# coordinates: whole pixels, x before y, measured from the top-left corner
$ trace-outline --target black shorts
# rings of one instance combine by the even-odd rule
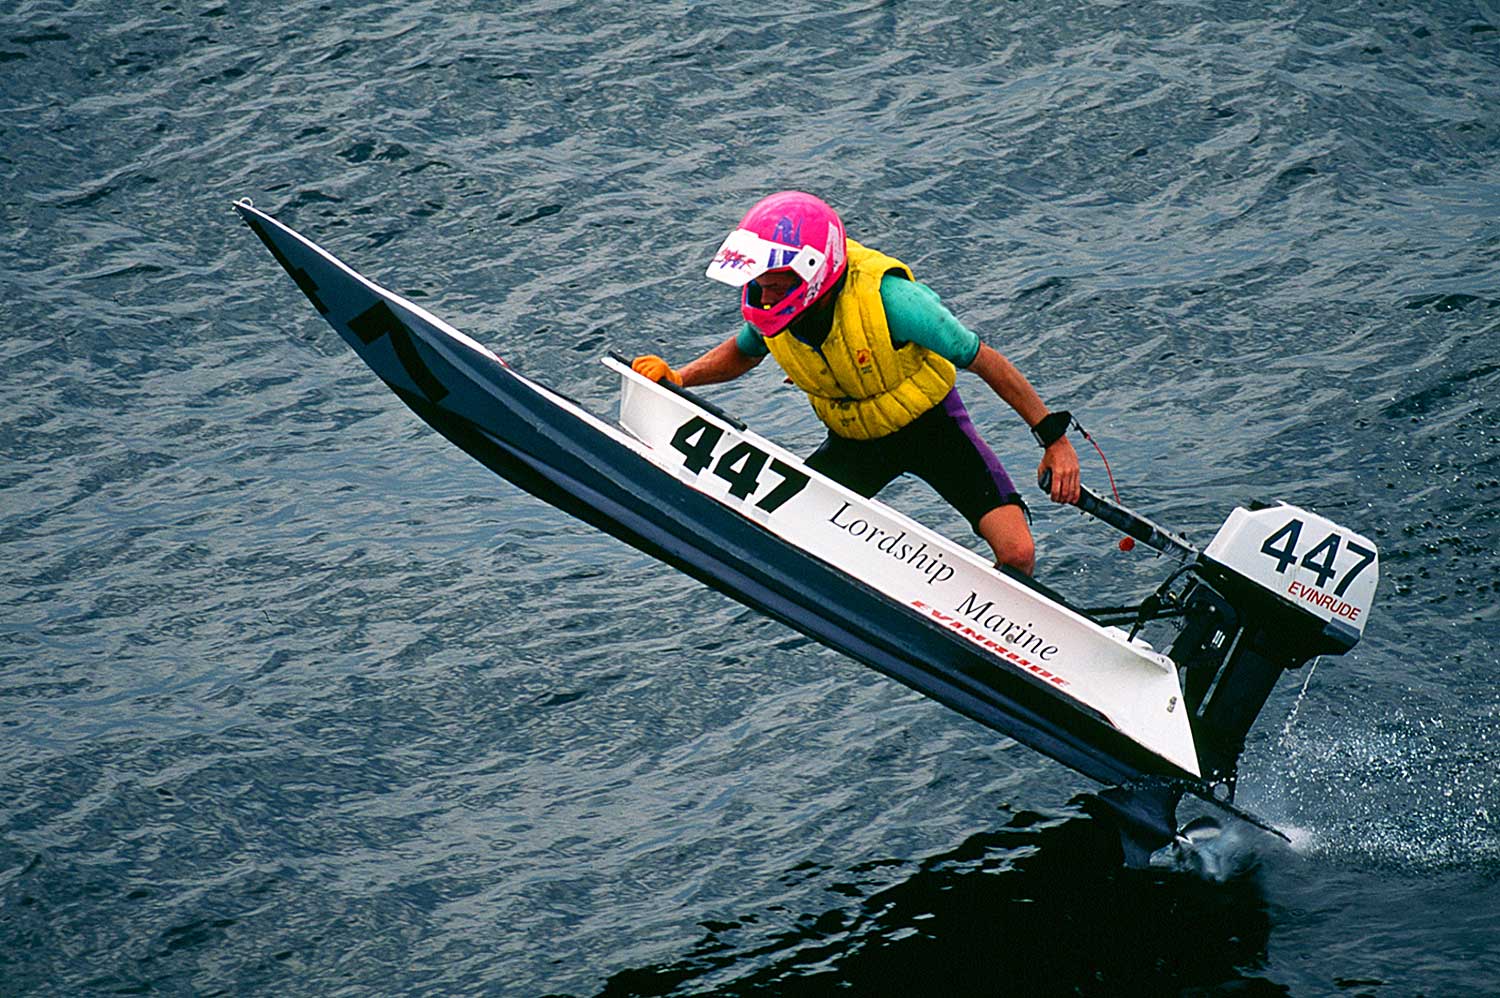
[[[1029,515],[1029,511],[997,457],[976,432],[956,388],[937,405],[900,430],[873,440],[854,440],[830,434],[806,462],[808,466],[865,497],[871,497],[899,475],[909,472],[925,481],[966,518],[977,534],[979,521],[992,510],[1005,505],[1018,505]]]

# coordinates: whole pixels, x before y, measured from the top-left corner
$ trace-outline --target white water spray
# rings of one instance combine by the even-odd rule
[[[1307,673],[1292,710],[1289,714],[1284,726],[1281,738],[1281,745],[1284,747],[1288,746],[1291,732],[1309,687],[1311,679],[1321,658],[1321,656],[1315,657],[1309,665]]]

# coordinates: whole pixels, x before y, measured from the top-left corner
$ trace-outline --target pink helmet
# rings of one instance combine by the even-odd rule
[[[737,228],[725,239],[705,273],[710,278],[742,289],[742,315],[764,336],[775,336],[832,288],[848,267],[845,227],[834,210],[819,198],[802,192],[784,191],[763,198],[748,211]],[[762,307],[759,303],[759,288],[752,283],[766,272],[792,270],[803,282],[774,306]]]

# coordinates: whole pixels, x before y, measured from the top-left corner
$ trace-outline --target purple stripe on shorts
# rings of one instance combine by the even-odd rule
[[[998,458],[977,432],[956,387],[943,399],[941,404],[944,410],[959,426],[981,456],[1002,498],[1018,493],[1011,479]]]

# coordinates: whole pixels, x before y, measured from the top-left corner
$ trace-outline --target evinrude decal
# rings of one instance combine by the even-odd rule
[[[987,600],[980,604],[977,592],[971,591],[956,612],[969,618],[1007,642],[1043,660],[1050,660],[1059,650],[1057,644],[1049,644],[1043,637],[1031,630],[1036,626],[1029,622],[1024,625],[1008,618],[1002,613],[994,612],[994,600]]]
[[[921,601],[912,601],[911,605],[920,611],[925,611],[931,618],[970,640],[995,652],[1007,660],[1056,686],[1065,687],[1070,685],[1065,679],[1053,673],[1038,663],[1032,662],[993,638],[973,629],[960,618],[944,612]],[[1175,706],[1176,697],[1171,699]],[[1056,652],[1056,648],[1052,646],[1051,651]]]

